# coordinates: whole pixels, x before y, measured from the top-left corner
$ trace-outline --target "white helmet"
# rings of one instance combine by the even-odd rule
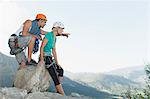
[[[64,28],[64,24],[60,22],[55,22],[53,25],[53,27],[57,27]]]

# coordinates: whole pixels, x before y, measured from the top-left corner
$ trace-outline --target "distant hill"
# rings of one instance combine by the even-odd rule
[[[72,80],[67,77],[64,77],[64,80],[62,85],[67,96],[68,95],[69,95],[73,92],[78,93],[82,95],[93,97],[95,99],[95,98],[98,99],[112,99],[109,97],[113,96],[110,94],[105,92],[99,91],[96,89],[87,85],[87,84],[84,85]],[[51,92],[54,92],[55,90],[53,83],[50,89]]]
[[[72,73],[68,72],[67,71],[66,76],[70,78],[71,80],[76,81],[84,85],[86,84],[87,85],[97,89],[98,90],[108,92],[114,94],[119,94],[125,91],[129,86],[133,88],[137,88],[140,89],[141,84],[137,82],[135,82],[122,76],[113,75],[107,74],[102,74],[98,73],[100,74],[94,73]]]
[[[12,86],[13,82],[12,82],[15,75],[16,71],[18,67],[17,61],[16,61],[14,57],[10,57],[5,55],[0,52],[0,86],[4,86],[2,87],[8,86],[6,87],[10,86],[8,87]]]
[[[106,73],[112,75],[122,76],[126,78],[136,82],[141,83],[141,86],[142,84],[144,88],[146,75],[144,70],[144,66],[133,66],[135,67],[130,67],[114,70]]]

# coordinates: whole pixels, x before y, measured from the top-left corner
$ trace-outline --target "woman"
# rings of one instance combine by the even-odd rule
[[[40,50],[40,63],[44,63],[45,61],[45,65],[46,65],[49,72],[54,82],[57,92],[63,95],[65,95],[64,91],[61,85],[61,82],[63,78],[63,72],[64,72],[62,68],[59,64],[57,57],[56,49],[55,45],[56,41],[56,35],[62,35],[63,29],[64,29],[64,25],[60,22],[55,22],[53,25],[52,31],[47,33],[45,36],[45,38],[43,40]],[[54,61],[53,59],[54,57]]]

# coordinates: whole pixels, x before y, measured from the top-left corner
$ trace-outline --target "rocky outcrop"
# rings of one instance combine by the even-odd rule
[[[50,86],[50,81],[52,81],[52,80],[47,70],[46,70],[44,65],[41,65],[37,64],[39,65],[35,66],[30,65],[25,68],[22,69],[17,71],[15,80],[14,85],[14,86],[18,88],[27,90],[27,92],[43,92],[47,90]]]
[[[30,95],[25,93],[32,92],[34,92],[29,94],[32,95],[38,92],[41,92],[42,95],[43,93],[45,98],[45,94],[46,91],[47,93],[47,88],[49,89],[48,91],[52,92],[56,92],[55,87],[53,83],[53,80],[50,84],[49,81],[51,81],[48,76],[49,76],[48,73],[42,65],[42,67],[30,66],[26,66],[28,67],[21,70],[17,70],[19,66],[15,58],[14,57],[10,57],[5,55],[0,52],[0,87],[4,87],[2,88],[7,87],[5,90],[9,91],[9,93],[5,91],[5,92],[0,93],[0,99],[25,99],[20,97],[23,97],[28,95]],[[85,99],[89,99],[89,97],[93,97],[95,99],[112,99],[110,98],[106,98],[111,96],[111,94],[99,91],[91,87],[87,86],[87,84],[83,83],[83,84],[81,83],[77,80],[72,80],[67,77],[64,76],[64,79],[62,85],[64,89],[66,95],[70,97],[66,99],[69,99],[74,97],[78,98],[81,97],[83,98],[80,99],[84,99],[83,97],[87,96],[89,96],[88,98],[86,97]],[[14,89],[8,88],[13,86],[13,83],[17,88],[22,89],[22,91],[20,90],[16,92]],[[53,94],[54,96],[56,95],[53,93],[49,93],[47,94]],[[4,96],[5,96],[5,98],[1,98]],[[57,95],[59,95],[60,94],[55,94]],[[47,87],[50,86],[50,88]],[[50,99],[48,98],[46,98],[46,99]],[[16,87],[15,89],[17,90]],[[46,74],[47,76],[45,76]],[[1,92],[1,88],[0,89]],[[44,99],[43,97],[42,99]],[[65,72],[66,74],[66,71]],[[48,79],[50,80],[47,80]],[[12,90],[14,91],[11,91]],[[18,97],[15,97],[16,96]],[[9,98],[10,97],[12,98]],[[14,97],[16,98],[13,98]]]
[[[13,88],[0,88],[0,99],[23,99],[27,94],[27,90],[15,88],[16,87],[11,87]]]
[[[0,88],[0,99],[93,99],[88,97],[78,95],[77,97],[75,96],[63,96],[57,93],[45,92],[35,92],[28,94],[27,95],[27,90],[23,89],[15,88],[16,87],[12,87],[8,88]]]

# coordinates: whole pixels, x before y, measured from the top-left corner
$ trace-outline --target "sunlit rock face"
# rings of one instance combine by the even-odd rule
[[[44,65],[39,65],[39,64],[36,66],[31,66],[33,65],[28,66],[25,68],[21,69],[17,71],[16,76],[14,83],[14,86],[18,88],[27,90],[27,92],[42,92],[47,91],[50,86],[50,81],[52,81],[52,80],[47,70],[46,70]]]

